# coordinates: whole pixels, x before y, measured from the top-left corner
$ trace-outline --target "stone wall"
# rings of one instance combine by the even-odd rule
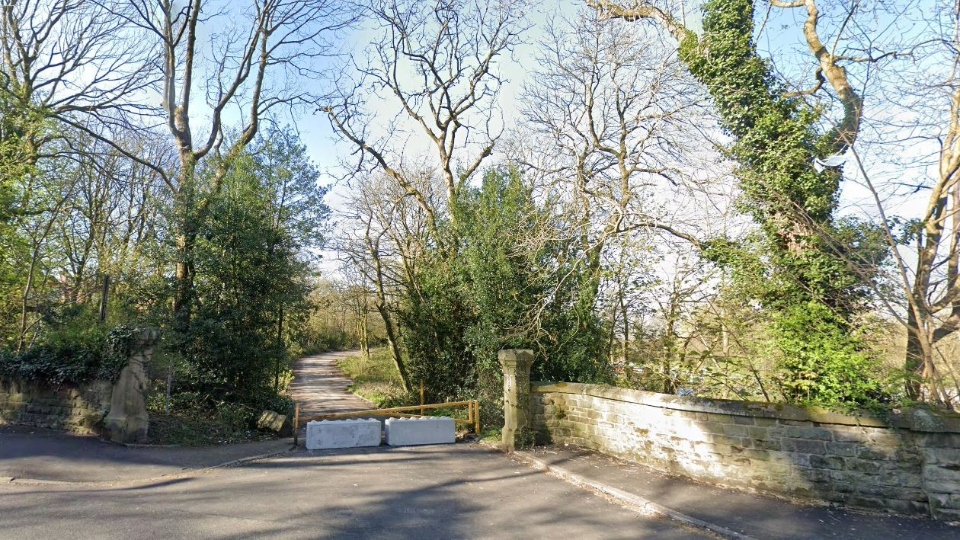
[[[45,428],[64,430],[83,435],[97,434],[104,418],[109,411],[112,387],[109,382],[97,381],[81,387],[62,386],[57,389],[36,383],[30,383],[0,379],[0,424],[21,424]]]
[[[927,514],[942,520],[960,520],[960,417],[916,409],[897,414],[886,420],[865,416],[844,416],[822,410],[789,406],[681,397],[601,386],[569,383],[533,383],[530,401],[533,424],[538,436],[556,443],[572,443],[635,461],[665,472],[680,474],[723,485],[908,514]]]

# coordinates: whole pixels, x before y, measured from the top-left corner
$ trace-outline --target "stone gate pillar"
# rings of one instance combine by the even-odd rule
[[[521,443],[528,440],[530,421],[530,369],[534,359],[533,350],[507,349],[499,351],[498,358],[502,366],[504,377],[504,426],[502,432],[502,440],[505,448],[509,451],[514,451],[519,438]]]
[[[122,443],[139,443],[146,442],[149,420],[143,395],[149,385],[145,370],[153,355],[153,351],[160,338],[160,329],[141,329],[131,345],[131,354],[127,366],[123,368],[113,388],[110,411],[105,419],[107,433],[112,441]]]

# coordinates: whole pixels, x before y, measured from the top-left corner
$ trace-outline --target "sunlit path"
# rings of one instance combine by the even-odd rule
[[[346,357],[360,355],[360,350],[324,353],[299,359],[294,368],[294,379],[290,387],[291,397],[300,404],[301,415],[310,415],[334,412],[343,412],[375,408],[373,404],[353,394],[347,390],[352,381],[336,366],[337,360]]]

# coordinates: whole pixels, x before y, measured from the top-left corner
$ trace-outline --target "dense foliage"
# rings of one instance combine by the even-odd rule
[[[227,172],[201,223],[193,264],[192,323],[187,332],[178,332],[170,306],[176,289],[172,267],[171,208],[169,199],[156,189],[158,179],[115,154],[99,155],[93,152],[38,166],[33,182],[17,182],[20,189],[32,188],[18,197],[17,204],[32,209],[13,219],[19,233],[3,240],[22,247],[5,246],[0,272],[7,297],[0,327],[5,328],[0,364],[3,376],[43,381],[55,385],[114,379],[129,357],[129,349],[118,336],[129,336],[132,327],[153,326],[163,329],[163,341],[148,369],[158,381],[157,391],[167,412],[171,402],[187,403],[211,413],[232,403],[247,413],[247,423],[264,408],[291,409],[289,400],[279,395],[287,385],[299,325],[309,315],[314,272],[311,251],[323,245],[329,210],[322,201],[326,189],[318,185],[318,174],[293,130],[269,130],[246,151],[218,170]],[[213,182],[214,168],[198,170],[202,182]],[[105,279],[110,279],[105,307],[102,289]],[[197,398],[176,401],[183,392]],[[62,168],[57,176],[52,169],[54,163]]]
[[[817,129],[821,114],[797,96],[790,96],[755,49],[753,0],[712,0],[704,4],[703,36],[689,32],[680,46],[680,56],[695,77],[706,86],[715,103],[724,129],[735,138],[728,152],[739,166],[736,172],[744,197],[741,205],[759,225],[763,235],[757,252],[722,240],[709,245],[706,256],[730,268],[744,293],[779,314],[773,329],[784,361],[785,386],[799,390],[788,392],[790,398],[831,403],[858,399],[838,389],[837,379],[868,380],[874,372],[872,365],[849,336],[854,317],[862,311],[885,248],[877,230],[856,221],[838,222],[835,216],[842,174],[839,168],[814,169],[815,161],[846,148],[834,131],[823,134]],[[804,337],[803,351],[797,351],[798,334]],[[862,398],[862,392],[851,389],[852,394]]]
[[[502,373],[496,354],[503,348],[532,348],[539,360],[534,366],[533,377],[543,380],[572,380],[586,382],[606,382],[612,379],[606,359],[606,333],[589,304],[581,302],[584,273],[573,252],[576,243],[558,236],[557,217],[534,200],[530,187],[515,167],[504,167],[488,170],[479,186],[465,188],[454,211],[455,222],[446,233],[457,242],[455,254],[435,250],[417,262],[418,273],[402,298],[399,310],[404,349],[409,355],[408,368],[414,388],[423,382],[430,400],[481,398],[496,419],[502,394]]]
[[[561,217],[553,214],[548,206],[534,200],[531,187],[515,167],[492,169],[486,174],[480,187],[467,193],[458,207],[464,247],[459,259],[465,270],[477,319],[468,332],[468,339],[474,352],[490,370],[500,371],[495,362],[497,351],[504,348],[531,348],[542,360],[533,367],[533,375],[542,380],[575,380],[585,382],[609,381],[609,366],[605,360],[606,332],[595,312],[589,282],[591,277],[582,264],[584,256],[572,238],[564,235]]]
[[[103,325],[97,324],[97,315],[84,306],[66,306],[50,316],[58,319],[46,322],[52,328],[42,343],[29,348],[19,353],[0,348],[0,377],[43,382],[55,386],[66,384],[82,384],[95,380],[114,381],[128,362],[130,354],[130,345],[133,333],[130,327],[119,325],[107,331]]]
[[[289,370],[288,341],[290,327],[299,325],[309,308],[307,300],[311,287],[307,250],[322,243],[323,225],[330,210],[321,202],[325,190],[317,185],[317,172],[306,158],[304,149],[291,132],[277,132],[256,144],[232,166],[202,228],[206,232],[198,242],[196,254],[196,304],[189,335],[177,337],[186,341],[190,364],[196,367],[197,383],[222,385],[234,396],[254,396],[279,388],[279,381]]]

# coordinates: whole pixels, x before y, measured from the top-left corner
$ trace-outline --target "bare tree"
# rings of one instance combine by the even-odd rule
[[[383,32],[384,37],[370,46],[366,63],[358,67],[361,82],[354,88],[344,88],[340,100],[323,106],[335,129],[361,153],[416,200],[428,217],[430,227],[435,230],[438,210],[401,171],[410,167],[410,157],[397,150],[393,139],[400,138],[406,125],[410,125],[432,149],[432,164],[443,181],[448,205],[456,201],[460,191],[491,153],[498,137],[496,98],[502,83],[497,64],[517,44],[522,30],[523,2],[500,2],[448,0],[437,3],[414,0],[372,0],[367,9],[375,30]],[[363,102],[378,97],[385,99],[398,119],[389,126],[374,126],[369,119],[377,113],[362,109]],[[375,132],[385,127],[386,134]]]
[[[79,178],[74,196],[68,203],[66,212],[57,228],[55,245],[64,257],[64,266],[59,269],[61,280],[65,281],[64,300],[71,303],[82,303],[91,298],[101,286],[94,281],[110,274],[115,287],[129,284],[128,278],[150,270],[144,267],[141,247],[155,239],[151,229],[155,227],[159,211],[158,196],[162,189],[160,177],[154,170],[124,156],[110,145],[83,134],[75,134],[72,142]],[[163,163],[166,148],[161,144],[139,142],[133,133],[121,143],[154,163]]]
[[[4,3],[0,8],[0,161],[15,161],[16,172],[6,163],[2,165],[6,183],[22,177],[42,158],[54,153],[72,152],[69,144],[50,145],[56,140],[80,132],[108,140],[110,130],[120,126],[127,127],[138,121],[150,108],[138,102],[156,79],[149,70],[153,56],[149,47],[131,37],[125,29],[122,9],[114,10],[95,0],[24,0]],[[29,194],[19,189],[20,199],[5,205],[8,213],[29,212]]]
[[[130,34],[124,24],[124,18],[128,13],[121,7],[112,9],[95,0],[24,0],[4,3],[0,10],[0,92],[22,115],[34,110],[44,117],[67,119],[79,123],[90,123],[88,115],[109,123],[121,116],[144,112],[148,107],[135,101],[156,80],[149,72],[152,57],[150,48]],[[27,137],[29,144],[39,147],[44,142],[42,133],[32,133]]]
[[[694,181],[695,162],[713,154],[711,146],[703,134],[712,122],[701,103],[701,92],[677,59],[676,54],[663,46],[661,37],[629,25],[608,25],[593,11],[585,9],[573,20],[550,24],[532,81],[524,90],[524,123],[518,139],[525,141],[521,154],[545,191],[562,201],[567,233],[576,238],[588,281],[581,292],[590,304],[609,303],[611,349],[618,328],[623,337],[622,351],[625,358],[630,329],[626,297],[632,279],[641,274],[653,237],[661,233],[697,244],[704,228],[683,221],[676,214]]]
[[[441,234],[440,222],[455,219],[452,210],[463,190],[493,151],[501,129],[496,100],[502,84],[498,63],[514,49],[522,29],[523,2],[501,2],[450,0],[437,3],[418,0],[370,0],[364,4],[372,29],[384,36],[367,47],[366,58],[356,66],[356,83],[350,87],[343,78],[340,98],[320,103],[336,132],[355,150],[361,161],[355,166],[357,183],[351,206],[349,240],[341,250],[347,263],[359,267],[375,291],[375,308],[384,322],[391,353],[405,388],[410,385],[401,353],[396,301],[400,293],[414,297],[421,295],[418,266],[429,249],[451,256],[458,250],[455,234]]]
[[[389,349],[404,389],[409,390],[410,380],[400,349],[400,331],[395,304],[399,291],[417,292],[417,264],[431,242],[430,217],[422,208],[416,198],[386,175],[375,175],[359,180],[348,204],[350,209],[348,217],[352,229],[346,230],[338,247],[345,265],[360,273],[364,281],[371,284],[374,292],[374,306],[384,324]],[[437,181],[427,174],[414,174],[404,171],[405,178],[412,178],[411,183],[423,199],[432,205],[437,203]]]
[[[20,315],[16,346],[18,352],[27,347],[31,328],[40,320],[35,315],[43,309],[42,301],[34,291],[41,287],[45,289],[57,262],[47,249],[50,238],[72,199],[79,184],[82,173],[80,167],[74,167],[61,176],[49,173],[31,175],[31,187],[37,200],[30,212],[20,217],[20,228],[25,234],[28,244],[28,255],[21,270],[25,277],[20,298]],[[52,161],[45,161],[45,165],[63,165]]]
[[[13,220],[13,234],[26,239],[32,256],[16,262],[15,274],[23,277],[17,346],[21,348],[27,344],[28,332],[38,320],[38,311],[51,301],[51,283],[73,278],[72,289],[77,289],[93,254],[93,235],[67,240],[62,233],[74,217],[78,200],[89,194],[88,201],[111,199],[116,194],[106,185],[114,180],[96,169],[105,162],[90,141],[108,141],[118,152],[132,157],[133,150],[124,149],[122,142],[149,115],[150,107],[141,101],[157,79],[150,69],[156,56],[148,45],[133,39],[125,20],[127,5],[110,5],[94,0],[27,0],[2,3],[0,7],[0,149],[1,191],[14,195],[1,203],[0,222]],[[106,222],[88,223],[83,233],[90,232],[90,226],[106,231]],[[66,265],[77,271],[68,279],[63,271]]]
[[[888,244],[892,248],[893,266],[890,279],[894,289],[877,291],[889,312],[908,331],[904,367],[915,377],[907,382],[910,397],[927,399],[949,404],[952,400],[944,386],[936,360],[941,343],[960,329],[960,163],[960,5],[944,3],[941,9],[926,13],[928,26],[913,38],[918,42],[908,50],[909,65],[898,61],[887,74],[887,88],[896,88],[885,101],[891,112],[865,120],[879,124],[877,137],[897,142],[898,153],[891,156],[889,146],[871,141],[868,146],[853,153],[861,181],[869,192]],[[919,209],[919,217],[905,220],[896,214],[903,205],[903,198],[895,191],[908,189],[908,196],[928,190],[927,202]],[[894,178],[885,178],[884,169],[897,166]],[[905,144],[911,147],[910,155],[901,155]],[[926,168],[911,170],[916,160]],[[891,115],[905,117],[906,121],[891,119]],[[932,69],[925,63],[931,61],[938,68]]]

